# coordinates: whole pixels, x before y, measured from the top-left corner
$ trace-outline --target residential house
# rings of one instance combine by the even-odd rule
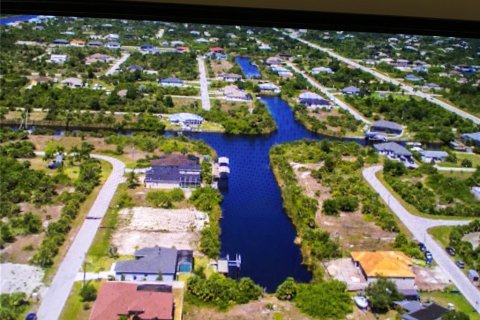
[[[210,41],[204,38],[199,38],[195,40],[195,42],[201,44],[207,43]]]
[[[164,78],[166,79],[162,79],[159,81],[160,85],[164,86],[175,87],[183,87],[184,85],[184,84],[183,80],[176,78]]]
[[[141,72],[145,69],[144,68],[138,65],[134,64],[130,65],[126,68],[127,71],[132,72]]]
[[[382,119],[377,121],[373,122],[370,129],[371,132],[382,132],[394,134],[402,134],[403,130],[403,129],[400,125],[396,123],[391,121],[387,121]]]
[[[410,74],[406,76],[405,77],[404,79],[407,81],[414,82],[419,82],[423,80],[423,78],[412,74]]]
[[[191,31],[190,32],[191,35],[199,36],[201,33],[201,32],[196,30],[193,30]]]
[[[475,132],[477,133],[466,133],[461,135],[461,137],[464,141],[473,143],[474,144],[477,146],[480,146],[480,132]]]
[[[180,53],[188,52],[191,50],[187,47],[183,46],[178,46],[174,49],[176,49],[176,51]]]
[[[411,158],[412,156],[411,152],[402,146],[394,142],[386,142],[384,143],[374,144],[374,149],[379,153],[383,155],[386,155],[393,158],[403,158],[401,157]]]
[[[328,74],[332,74],[334,73],[332,69],[327,67],[322,67],[322,66],[320,67],[316,67],[311,70],[311,72],[314,76],[315,75],[322,73]]]
[[[61,83],[63,85],[61,86],[72,88],[78,88],[83,87],[84,84],[82,80],[78,78],[72,77],[64,79]]]
[[[443,151],[437,151],[423,150],[425,151],[421,151],[420,153],[422,157],[422,161],[427,163],[436,162],[442,162],[446,160],[448,156],[449,156],[447,152]]]
[[[272,83],[261,83],[257,85],[259,86],[259,87],[262,92],[270,93],[274,93],[277,94],[281,92],[279,87],[276,85]]]
[[[101,63],[108,63],[114,60],[114,58],[108,55],[103,54],[99,53],[95,53],[85,58],[85,64],[88,65],[93,64],[98,62]]]
[[[48,62],[52,63],[61,64],[65,63],[68,58],[68,56],[64,54],[52,54],[49,59]]]
[[[359,269],[364,276],[368,284],[372,282],[376,281],[380,278],[386,278],[396,284],[398,288],[405,289],[410,289],[414,288],[415,282],[415,274],[411,271],[412,260],[402,252],[396,251],[353,251],[351,254],[352,261]]]
[[[186,156],[179,154],[171,154],[162,156],[155,160],[151,160],[151,168],[147,171],[144,183],[147,188],[164,188],[169,189],[177,187],[198,187],[201,183],[201,178],[200,174],[201,170],[198,157]]]
[[[118,282],[104,282],[101,286],[91,312],[89,320],[117,320],[123,317],[127,319],[148,320],[156,319],[157,320],[173,320],[174,310],[174,300],[171,286],[156,284],[145,284]]]
[[[480,186],[474,186],[471,188],[471,192],[477,200],[480,200]]]
[[[84,40],[76,39],[72,39],[74,40],[70,41],[70,45],[76,47],[83,47],[85,46],[85,42]]]
[[[171,124],[175,125],[192,126],[197,126],[202,124],[204,120],[201,116],[195,114],[189,113],[176,113],[178,114],[173,114],[169,116],[169,120]]]
[[[230,82],[234,82],[238,81],[242,79],[242,76],[237,74],[229,74],[221,73],[223,74],[218,74],[216,77],[217,80],[220,80]]]
[[[70,42],[64,39],[55,39],[52,43],[53,45],[60,46],[67,46],[71,43]]]
[[[175,47],[178,46],[183,46],[184,44],[184,42],[179,40],[175,40],[170,42],[171,46]]]
[[[349,86],[342,89],[342,93],[345,95],[358,95],[360,93],[360,89],[357,87],[353,86]]]
[[[223,48],[219,47],[212,47],[209,49],[211,53],[224,54],[225,54],[225,50]]]
[[[118,42],[110,41],[112,42],[108,42],[104,45],[106,48],[113,49],[117,49],[121,48],[121,44]]]
[[[282,61],[279,57],[270,57],[266,59],[265,64],[270,65],[279,65],[283,62]]]
[[[299,96],[299,102],[304,105],[310,108],[315,109],[319,108],[326,109],[331,109],[331,105],[330,101],[325,99],[316,93],[307,91],[308,92],[302,92]]]
[[[32,79],[32,86],[39,84],[44,84],[52,82],[52,79],[48,77],[43,76],[39,76]]]
[[[103,42],[97,41],[91,41],[87,43],[87,46],[90,47],[102,47],[104,46]]]
[[[271,50],[271,47],[269,45],[265,44],[261,44],[259,47],[259,50],[267,51]]]
[[[433,83],[428,83],[420,87],[424,90],[431,91],[438,91],[443,89],[440,85]]]
[[[408,313],[402,315],[401,320],[441,320],[442,318],[449,310],[433,302],[426,304],[422,304],[419,302],[410,302],[408,305],[402,306]]]
[[[223,90],[223,94],[225,99],[231,101],[248,101],[252,100],[252,99],[251,95],[241,90],[236,86],[234,85],[229,85],[231,86],[226,86]]]
[[[189,250],[178,250],[174,248],[168,248],[155,246],[153,247],[148,247],[135,251],[134,255],[135,259],[133,260],[119,261],[115,263],[114,270],[116,280],[129,281],[153,281],[174,282],[179,266],[182,272],[190,273],[193,269],[193,251]],[[182,259],[179,265],[179,251]]]
[[[118,41],[119,39],[119,35],[117,34],[109,34],[105,36],[104,39],[106,39],[108,41]]]
[[[154,46],[149,44],[145,44],[141,46],[140,47],[139,49],[141,53],[148,54],[152,54],[158,52],[158,49]]]

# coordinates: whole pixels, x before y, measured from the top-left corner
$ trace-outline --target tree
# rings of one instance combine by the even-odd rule
[[[83,285],[83,286],[80,291],[80,295],[82,299],[83,302],[88,302],[96,300],[97,294],[97,290],[95,286],[89,281]]]
[[[138,179],[134,171],[129,171],[127,175],[127,185],[129,189],[133,189],[139,185]]]
[[[388,174],[392,176],[400,176],[406,173],[407,170],[405,166],[402,162],[386,159],[384,163],[384,170],[383,168],[384,173]]]
[[[379,278],[378,280],[369,284],[365,291],[365,293],[369,300],[373,311],[376,312],[383,313],[387,312],[392,305],[394,301],[402,300],[403,296],[398,291],[396,284],[392,281],[385,278]]]
[[[292,277],[288,277],[283,283],[278,286],[276,291],[275,293],[276,297],[280,300],[290,300],[294,299],[297,293],[297,285]]]
[[[164,103],[167,108],[172,108],[174,107],[173,98],[172,100],[171,96],[165,96],[164,99]]]
[[[463,159],[461,163],[462,168],[463,167],[470,168],[472,167],[472,161],[468,159]]]
[[[443,315],[441,319],[444,320],[469,320],[470,318],[468,315],[463,312],[459,311],[452,310]]]

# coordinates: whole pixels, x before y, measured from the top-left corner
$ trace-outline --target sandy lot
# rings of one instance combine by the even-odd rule
[[[17,264],[8,263],[4,264],[0,264],[1,286],[0,293],[24,292],[30,296],[33,292],[42,292],[45,288],[41,281],[44,274],[43,270],[40,268],[23,264]]]
[[[480,232],[475,232],[467,234],[462,238],[463,241],[467,241],[471,243],[474,249],[476,249],[480,244]]]
[[[233,67],[233,64],[230,62],[226,60],[211,60],[210,64],[211,64],[212,69],[215,74],[224,73],[228,71],[229,69]]]
[[[341,281],[346,283],[348,290],[353,291],[360,290],[364,289],[367,285],[365,277],[362,274],[353,264],[350,258],[342,258],[329,261],[326,264],[326,269],[329,275],[333,278]]]
[[[331,197],[330,192],[328,188],[318,183],[310,174],[312,170],[318,170],[321,165],[317,163],[309,164],[302,164],[292,162],[291,165],[294,170],[298,184],[301,186],[307,195],[318,200],[319,205],[316,215],[316,219],[322,229],[327,231],[335,238],[340,239],[340,244],[344,249],[349,251],[356,250],[392,250],[391,246],[397,234],[384,231],[373,222],[366,221],[360,212],[348,213],[342,213],[338,216],[326,216],[321,213],[323,201]],[[344,161],[354,161],[355,159],[345,157]]]
[[[426,291],[442,290],[451,284],[446,274],[437,266],[430,268],[417,266],[413,266],[412,269],[416,276],[416,280],[415,283],[419,290]]]
[[[120,212],[121,219],[120,226],[112,238],[112,244],[118,248],[119,255],[132,255],[136,249],[144,247],[154,246],[175,247],[178,249],[197,249],[199,238],[199,232],[208,221],[208,215],[202,212],[192,209],[160,209],[145,207],[136,207],[129,209],[125,209]]]

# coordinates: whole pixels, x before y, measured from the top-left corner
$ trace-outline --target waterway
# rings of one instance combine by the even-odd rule
[[[0,18],[0,25],[6,25],[6,24],[15,22],[20,21],[25,21],[38,17],[38,15],[24,15],[22,16],[15,16]]]
[[[235,60],[240,66],[241,67],[243,72],[247,78],[251,79],[256,78],[261,78],[261,74],[257,66],[251,63],[251,62],[250,58],[246,57],[236,57]]]

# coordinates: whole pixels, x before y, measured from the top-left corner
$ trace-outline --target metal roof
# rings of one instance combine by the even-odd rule
[[[385,142],[387,143],[383,143],[375,144],[374,147],[377,151],[391,152],[397,155],[402,156],[411,156],[412,154],[407,149],[400,145],[394,142]]]
[[[385,120],[381,119],[383,120],[379,120],[372,123],[372,127],[378,127],[393,130],[397,130],[401,131],[402,129],[401,125],[398,124],[394,122]]]
[[[115,273],[126,273],[155,274],[159,273],[166,274],[174,274],[176,271],[177,253],[177,249],[160,247],[156,246],[157,247],[144,248],[135,252],[135,256],[139,257],[137,260],[120,261],[115,264]]]

